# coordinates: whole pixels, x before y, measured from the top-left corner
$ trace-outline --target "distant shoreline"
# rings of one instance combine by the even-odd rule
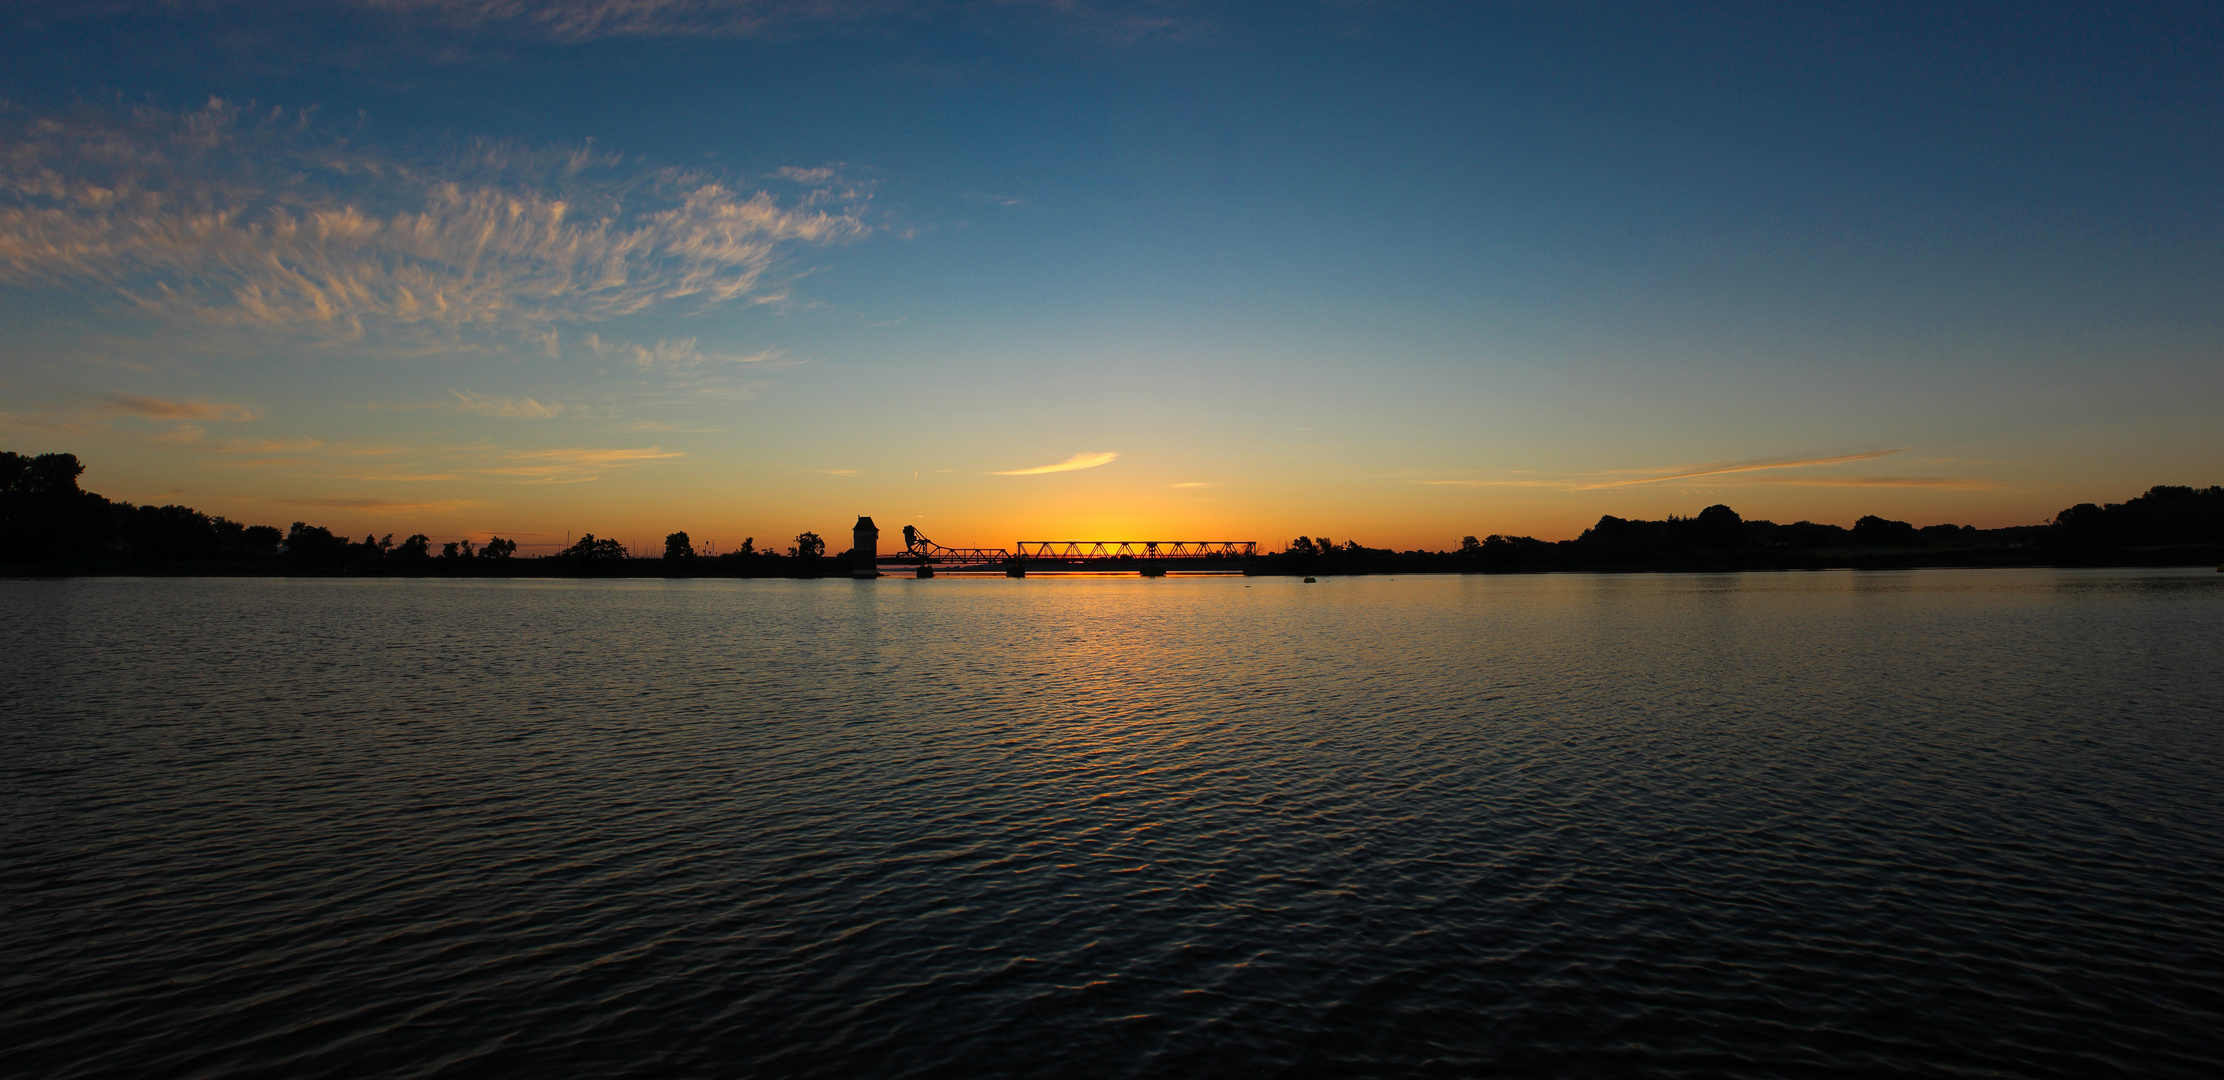
[[[1771,560],[1681,560],[1584,566],[1486,568],[1410,565],[1328,570],[1254,566],[1217,572],[1176,571],[1176,576],[1331,577],[1407,575],[1480,576],[1559,574],[1678,574],[1779,573],[1842,570],[1871,571],[1950,569],[2171,569],[2224,567],[2224,546],[2200,545],[2116,552],[2070,559],[2055,553],[1998,553],[1882,552],[1807,553]],[[450,566],[436,560],[422,567],[380,567],[374,570],[304,568],[266,562],[212,563],[102,562],[0,565],[0,579],[13,580],[136,577],[163,578],[653,579],[856,580],[842,566],[830,565],[821,572],[758,573],[709,565],[673,566],[658,558],[615,560],[584,567],[554,556]],[[1132,577],[1132,571],[1099,569],[1073,570],[1053,565],[1029,565],[1028,574],[1047,577]],[[943,577],[1001,577],[1001,572],[942,571]],[[890,578],[910,578],[901,571],[882,574]]]
[[[519,542],[498,536],[437,542],[424,533],[349,538],[299,520],[285,530],[209,516],[183,505],[143,506],[111,500],[78,487],[85,466],[73,454],[0,454],[0,576],[23,578],[137,576],[628,577],[819,578],[987,569],[1017,575],[1033,573],[1221,571],[1254,576],[1346,576],[1386,574],[1649,573],[2004,567],[2180,567],[2224,565],[2224,487],[2156,486],[2121,503],[2073,505],[2042,524],[1983,529],[1946,523],[1921,526],[1869,514],[1849,528],[1827,523],[1747,520],[1726,504],[1656,521],[1605,516],[1575,539],[1552,541],[1513,535],[1466,536],[1443,551],[1371,548],[1352,538],[1298,536],[1279,551],[1234,541],[1202,552],[1182,547],[1075,559],[1077,544],[1058,549],[966,550],[941,549],[906,526],[904,552],[880,553],[870,519],[860,516],[852,550],[834,551],[817,532],[803,531],[784,552],[746,538],[735,551],[700,552],[684,530],[665,535],[662,557],[639,557],[633,546],[584,532],[555,556],[518,557]]]

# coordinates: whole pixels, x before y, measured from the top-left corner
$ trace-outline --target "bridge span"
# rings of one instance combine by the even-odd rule
[[[926,578],[938,570],[956,572],[999,572],[1022,577],[1028,572],[1113,572],[1131,570],[1146,576],[1159,576],[1170,570],[1241,572],[1256,553],[1257,541],[1137,540],[1117,541],[1065,540],[1018,541],[1010,548],[948,548],[934,542],[910,524],[904,527],[905,550],[876,555],[876,564],[886,570],[909,569]]]

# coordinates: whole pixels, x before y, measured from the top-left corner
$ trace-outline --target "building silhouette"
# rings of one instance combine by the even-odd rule
[[[877,548],[879,531],[870,516],[861,515],[853,527],[852,576],[858,578],[874,578],[880,576],[877,567]]]

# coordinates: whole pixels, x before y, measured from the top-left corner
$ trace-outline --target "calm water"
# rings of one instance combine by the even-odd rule
[[[1612,577],[724,582],[229,580],[0,581],[0,1072],[22,1076],[1081,1075],[1281,1073],[2224,1075],[2224,575],[2203,571],[1989,571]]]

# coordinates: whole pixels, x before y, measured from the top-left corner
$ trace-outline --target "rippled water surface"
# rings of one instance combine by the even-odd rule
[[[1992,571],[1765,575],[1339,579],[731,581],[0,580],[0,1072],[28,1076],[1564,1074],[2224,1075],[2224,583],[2214,572]]]

